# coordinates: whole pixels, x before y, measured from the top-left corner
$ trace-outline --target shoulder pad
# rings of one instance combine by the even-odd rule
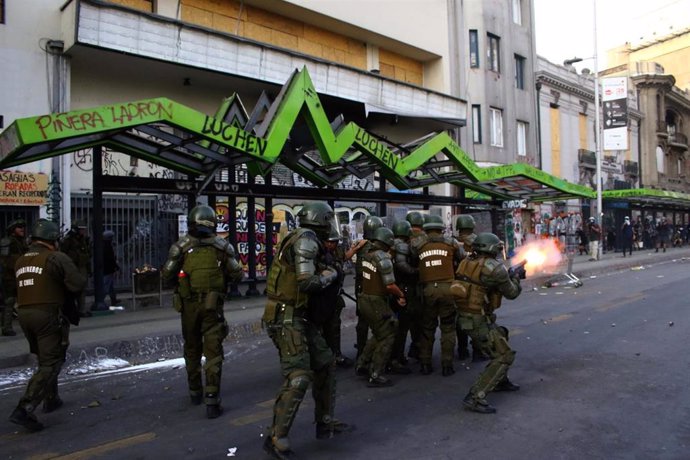
[[[305,232],[297,238],[293,245],[295,253],[305,258],[314,259],[317,255],[319,251],[319,245],[318,240],[316,236],[313,232]]]
[[[497,285],[509,281],[510,277],[507,269],[503,263],[495,259],[491,258],[487,258],[484,263],[484,266],[482,270],[482,276],[486,277],[487,281]]]
[[[413,248],[418,249],[422,247],[428,240],[428,238],[426,234],[421,234],[410,239],[410,246]]]
[[[198,239],[194,238],[189,235],[185,235],[179,239],[179,240],[173,244],[178,246],[182,252],[186,252],[191,248],[197,244],[198,244]]]
[[[235,257],[235,252],[231,243],[227,240],[218,236],[215,236],[211,244],[217,249],[230,257]]]
[[[368,254],[370,256],[371,260],[377,263],[379,263],[384,260],[391,260],[391,255],[384,251],[379,249],[379,250],[370,251]]]
[[[409,244],[402,240],[396,238],[395,242],[394,249],[397,254],[405,255],[406,256],[410,254],[410,248]]]

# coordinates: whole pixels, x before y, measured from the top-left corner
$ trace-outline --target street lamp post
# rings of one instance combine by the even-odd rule
[[[594,51],[593,60],[594,58],[595,111],[596,153],[595,151],[596,167],[596,204],[597,220],[602,230],[597,258],[600,258],[602,247],[601,241],[603,238],[603,219],[602,194],[601,171],[601,163],[602,147],[601,142],[600,97],[599,92],[600,84],[599,80],[598,63],[597,23],[596,0],[593,0],[593,19],[594,29],[593,33],[594,43]]]

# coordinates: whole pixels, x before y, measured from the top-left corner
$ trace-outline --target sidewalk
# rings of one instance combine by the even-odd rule
[[[125,360],[132,364],[140,364],[168,358],[182,357],[182,340],[179,315],[171,308],[170,291],[163,294],[163,306],[139,306],[134,311],[127,301],[125,310],[82,319],[80,325],[71,329],[67,364],[86,362],[104,358],[117,358]],[[682,258],[690,258],[690,247],[668,249],[665,253],[652,250],[634,251],[632,257],[623,257],[621,253],[605,253],[600,261],[589,261],[589,256],[576,256],[573,265],[573,273],[584,281],[590,276],[640,266],[646,266]],[[226,341],[230,344],[249,337],[264,336],[260,321],[265,301],[265,296],[235,298],[225,303],[225,315],[230,327],[230,333]],[[0,370],[32,364],[34,359],[28,352],[28,345],[17,322],[14,329],[19,333],[14,337],[0,337]],[[522,286],[527,289],[541,286],[556,273],[532,276],[527,277]],[[354,322],[354,303],[346,298],[346,308],[343,314],[343,323]],[[345,291],[350,294],[354,292],[352,275],[347,275]],[[263,292],[264,284],[257,285],[259,292]],[[248,287],[241,285],[240,290],[244,293]],[[565,272],[564,268],[559,273]]]

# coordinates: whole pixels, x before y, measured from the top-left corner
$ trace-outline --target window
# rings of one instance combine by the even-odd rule
[[[470,57],[470,68],[478,68],[480,64],[479,59],[480,58],[479,53],[478,34],[477,30],[470,30],[469,33]]]
[[[476,144],[481,144],[482,142],[481,112],[481,105],[472,105],[472,119],[473,141]]]
[[[526,59],[518,54],[514,55],[515,61],[515,84],[517,89],[525,90],[525,76],[524,74],[525,70],[525,63]]]
[[[522,10],[521,0],[512,0],[512,9],[513,21],[515,24],[522,25],[522,15],[521,8]]]
[[[4,0],[0,0],[0,24],[4,24],[5,22],[5,2]]]
[[[488,34],[488,44],[487,51],[488,65],[489,69],[496,72],[500,72],[500,38],[492,34]]]
[[[491,146],[499,147],[503,147],[503,137],[502,114],[502,110],[494,108],[490,108],[490,119],[491,141]]]
[[[527,156],[527,144],[526,140],[527,134],[527,128],[528,124],[525,122],[517,121],[517,154],[520,156]]]

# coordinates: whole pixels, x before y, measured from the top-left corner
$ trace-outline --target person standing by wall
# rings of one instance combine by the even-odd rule
[[[2,336],[15,336],[16,334],[12,325],[16,300],[16,281],[14,268],[17,260],[28,248],[26,241],[26,222],[22,219],[17,219],[9,223],[7,230],[7,236],[0,241],[0,264],[2,272],[2,290],[4,301],[4,306],[2,316]]]
[[[632,256],[633,245],[634,235],[634,230],[632,224],[631,226],[630,217],[626,216],[622,225],[621,229],[622,249],[623,253],[623,257],[626,257],[626,251],[628,251],[630,256]]]
[[[92,276],[92,268],[91,263],[92,257],[90,240],[87,235],[87,223],[83,220],[79,220],[72,223],[72,227],[60,244],[60,250],[69,256],[81,274],[89,278]],[[85,292],[82,290],[77,300],[80,317],[88,317],[92,316],[90,309],[86,304],[85,299]]]
[[[63,403],[58,394],[58,376],[65,359],[69,341],[69,324],[61,310],[68,294],[81,292],[85,287],[87,279],[76,267],[70,258],[57,250],[57,241],[59,237],[59,228],[55,223],[42,219],[34,224],[31,235],[31,244],[26,253],[19,257],[15,266],[17,286],[17,305],[20,325],[29,344],[30,351],[36,354],[38,359],[38,367],[29,382],[26,390],[10,417],[11,422],[22,426],[32,432],[42,430],[43,426],[34,415],[35,408],[43,401],[43,412],[51,412],[61,407]]]
[[[658,252],[659,248],[663,248],[663,252],[666,252],[666,248],[670,245],[672,228],[668,222],[665,216],[661,218],[661,219],[656,229],[658,237],[658,243],[655,252]]]
[[[177,285],[173,299],[173,306],[181,315],[182,334],[184,339],[184,354],[190,399],[193,405],[200,405],[203,399],[206,405],[207,419],[219,418],[223,411],[221,404],[220,389],[224,353],[222,343],[228,333],[228,327],[223,310],[224,298],[228,281],[238,283],[243,277],[242,267],[236,259],[233,246],[226,240],[216,235],[216,212],[211,206],[199,205],[190,210],[188,219],[189,233],[173,244],[162,270],[163,279],[170,280],[177,278]],[[202,353],[205,357],[205,382],[202,387]]]
[[[589,247],[590,261],[595,261],[599,260],[599,245],[601,237],[601,228],[596,221],[594,217],[590,217],[587,226],[587,235],[589,242]]]

